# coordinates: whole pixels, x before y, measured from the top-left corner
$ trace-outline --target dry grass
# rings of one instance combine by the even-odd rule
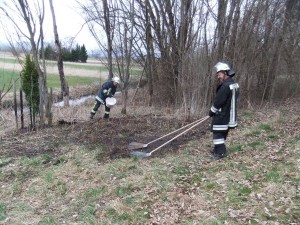
[[[159,135],[173,128],[177,116],[157,108],[137,107],[128,107],[128,119],[120,114],[120,104],[112,110],[112,120],[108,122],[101,120],[102,112],[98,113],[95,121],[88,121],[87,117],[94,100],[89,100],[84,105],[54,109],[55,122],[62,119],[69,121],[76,120],[81,124],[57,126],[26,135],[11,135],[3,137],[0,143],[1,153],[0,165],[1,169],[0,180],[1,192],[0,199],[0,220],[2,224],[275,224],[299,224],[299,183],[300,121],[298,104],[294,102],[287,102],[281,105],[240,112],[240,125],[238,129],[231,132],[228,139],[229,157],[220,161],[211,161],[209,154],[211,143],[211,135],[208,131],[199,137],[196,131],[189,133],[188,138],[166,149],[165,154],[144,159],[124,158],[102,160],[98,157],[111,150],[102,142],[98,141],[109,125],[112,129],[111,137],[119,141],[128,140],[126,135],[133,133],[137,138],[155,132]],[[47,150],[33,156],[7,156],[5,146],[12,146],[22,142],[24,147],[30,146]],[[9,128],[14,122],[10,112],[1,110],[1,128]],[[142,128],[138,123],[142,121],[146,124]],[[84,137],[87,142],[77,142]],[[75,136],[81,132],[82,136]]]

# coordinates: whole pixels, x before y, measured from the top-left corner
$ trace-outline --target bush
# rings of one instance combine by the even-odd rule
[[[23,69],[21,72],[21,80],[22,90],[24,91],[26,100],[28,103],[32,111],[32,115],[35,117],[39,110],[39,85],[38,81],[39,77],[37,70],[34,63],[31,59],[29,55],[26,55],[26,56]]]

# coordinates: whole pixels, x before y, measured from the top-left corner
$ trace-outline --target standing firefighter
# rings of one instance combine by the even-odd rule
[[[90,114],[90,119],[92,119],[96,113],[101,104],[105,105],[105,110],[104,117],[102,118],[108,119],[109,117],[110,112],[110,108],[106,106],[106,101],[105,101],[107,97],[113,97],[120,82],[120,79],[117,77],[113,77],[112,80],[110,80],[104,83],[101,87],[97,94],[96,99],[95,97],[96,102]]]
[[[213,159],[217,160],[223,158],[227,156],[227,152],[226,148],[225,143],[229,130],[237,127],[237,118],[236,120],[237,112],[236,107],[237,99],[239,92],[239,86],[232,78],[236,73],[232,70],[231,70],[227,63],[219,62],[214,66],[214,71],[217,77],[219,84],[217,88],[216,96],[214,102],[209,111],[209,116],[212,117],[212,123],[211,130],[213,134],[213,140],[214,148],[212,154]]]

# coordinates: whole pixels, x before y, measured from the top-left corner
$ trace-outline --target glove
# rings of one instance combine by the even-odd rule
[[[107,90],[108,89],[105,89],[103,90],[103,94],[106,96],[111,97],[111,88]]]
[[[216,114],[210,110],[208,115],[211,117],[212,117]]]
[[[110,87],[106,93],[106,96],[111,97],[112,93],[111,95],[111,89]]]

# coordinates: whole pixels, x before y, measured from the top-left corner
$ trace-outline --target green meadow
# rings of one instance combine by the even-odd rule
[[[20,71],[16,71],[4,69],[0,69],[0,88],[1,90],[4,86],[6,87],[14,80],[16,80],[16,88],[19,89],[20,87]],[[100,78],[90,77],[70,76],[66,76],[66,80],[67,80],[69,86],[76,86],[93,84],[96,82],[100,82]],[[58,74],[47,74],[47,86],[50,88],[59,88],[60,86],[60,80]]]

